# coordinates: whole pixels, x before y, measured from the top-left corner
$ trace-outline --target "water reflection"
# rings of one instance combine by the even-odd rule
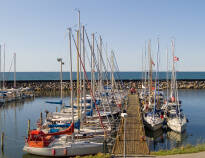
[[[45,110],[51,111],[56,111],[56,107],[61,108],[61,105],[46,104],[45,101],[58,101],[60,97],[60,92],[46,92],[42,94],[41,93],[42,97],[36,97],[33,99],[28,99],[21,101],[16,102],[12,102],[0,107],[0,135],[3,131],[5,134],[5,139],[4,156],[1,151],[0,157],[13,158],[15,157],[20,158],[43,158],[41,157],[32,155],[24,153],[22,149],[24,145],[24,138],[27,133],[27,122],[29,118],[31,121],[31,128],[35,128],[37,119],[40,117],[40,112],[43,112],[43,116],[45,119]],[[180,90],[179,92],[180,98],[183,102],[182,108],[189,119],[189,123],[187,125],[186,132],[181,134],[176,133],[172,131],[167,131],[161,129],[157,131],[153,132],[146,129],[146,134],[148,143],[151,151],[156,150],[165,149],[169,149],[183,145],[190,144],[195,144],[199,143],[204,142],[205,138],[205,125],[203,120],[205,120],[205,116],[204,114],[205,108],[204,104],[205,100],[205,90]],[[68,104],[69,102],[69,93],[64,93],[64,102]]]

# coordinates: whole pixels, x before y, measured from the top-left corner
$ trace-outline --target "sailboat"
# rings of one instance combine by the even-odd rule
[[[187,123],[187,121],[186,117],[182,112],[180,108],[179,100],[178,95],[177,83],[176,79],[175,62],[179,61],[178,60],[178,59],[174,54],[174,42],[172,39],[172,59],[173,57],[172,64],[172,75],[171,88],[171,92],[170,96],[172,104],[177,106],[172,106],[172,109],[168,111],[168,115],[167,122],[168,127],[174,131],[181,133],[184,131]]]
[[[157,67],[155,83],[154,92],[154,98],[150,98],[153,96],[151,96],[153,88],[152,85],[152,69],[153,61],[151,57],[151,41],[149,41],[148,45],[149,61],[150,66],[149,79],[150,80],[149,87],[149,107],[153,110],[150,112],[144,113],[143,117],[144,119],[145,125],[150,129],[154,131],[155,131],[161,128],[164,120],[162,116],[161,118],[161,113],[159,113],[156,109],[156,105],[157,87],[157,80],[158,74],[157,76],[158,70],[158,58],[159,48],[158,46],[157,59]],[[151,99],[155,100],[154,101],[153,108],[152,107]]]
[[[71,93],[71,104],[70,102],[72,109],[72,123],[70,127],[69,127],[65,130],[59,132],[49,133],[45,134],[41,129],[35,130],[30,131],[24,147],[23,150],[29,153],[37,155],[46,156],[56,156],[54,157],[63,156],[70,156],[83,155],[96,154],[103,151],[103,143],[98,143],[93,140],[93,137],[89,138],[85,137],[81,137],[77,139],[76,139],[75,135],[74,126],[75,121],[74,118],[73,97],[73,91],[72,70],[72,58],[71,37],[71,33],[72,35],[71,29],[69,29],[70,57],[70,75],[71,89],[70,87]],[[59,135],[59,137],[57,138],[53,136]],[[77,52],[79,56],[79,51],[77,48]]]

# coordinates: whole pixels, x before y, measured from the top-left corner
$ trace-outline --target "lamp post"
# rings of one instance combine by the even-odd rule
[[[124,158],[126,158],[126,123],[127,113],[121,113],[121,117],[123,117],[124,121]]]
[[[60,62],[60,76],[61,90],[61,102],[63,98],[63,94],[62,87],[63,89],[62,84],[62,65],[64,65],[64,61],[63,63],[62,58],[57,58],[57,61]]]

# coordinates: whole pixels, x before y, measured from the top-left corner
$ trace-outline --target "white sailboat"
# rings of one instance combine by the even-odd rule
[[[171,91],[171,99],[173,103],[173,104],[177,105],[169,111],[168,112],[167,124],[170,129],[172,129],[172,130],[180,133],[184,131],[186,126],[187,122],[186,116],[181,112],[180,107],[178,95],[177,83],[176,79],[175,62],[178,61],[177,57],[175,57],[174,52],[174,41],[172,41],[172,59],[173,57],[172,64],[172,74]]]
[[[161,116],[160,114],[156,112],[156,99],[157,93],[156,95],[157,90],[156,92],[157,86],[157,80],[155,80],[155,85],[154,100],[154,104],[153,104],[154,106],[152,110],[152,112],[146,113],[144,113],[144,121],[146,126],[150,129],[154,131],[155,131],[162,127],[164,119],[159,116]],[[153,62],[151,58],[151,41],[149,41],[148,45],[149,61],[150,67],[149,78],[150,82],[149,87],[149,106],[151,109],[152,105],[151,102],[152,86],[152,66]],[[158,65],[158,53],[157,55],[157,67]],[[156,79],[157,77],[157,73],[158,69],[156,72]]]

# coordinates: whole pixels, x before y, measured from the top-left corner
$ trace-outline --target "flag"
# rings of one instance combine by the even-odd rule
[[[155,66],[155,64],[151,58],[151,64]]]
[[[175,62],[179,61],[179,58],[175,56],[174,55],[174,60]]]

